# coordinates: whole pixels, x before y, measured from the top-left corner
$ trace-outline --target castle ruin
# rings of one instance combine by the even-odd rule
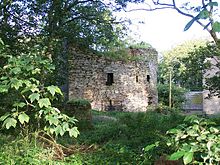
[[[118,60],[114,60],[110,58],[104,57],[105,56],[100,57],[93,55],[75,51],[71,51],[72,53],[70,56],[69,63],[71,67],[69,71],[69,99],[86,99],[90,101],[93,109],[108,111],[114,110],[135,112],[142,111],[146,111],[147,107],[151,105],[156,105],[158,101],[158,97],[156,85],[157,85],[157,56],[158,54],[155,49],[151,48],[147,48],[145,49],[129,49],[129,56],[134,56],[139,57],[139,60],[134,61]]]

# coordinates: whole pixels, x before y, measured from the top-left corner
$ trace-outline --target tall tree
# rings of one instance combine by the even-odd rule
[[[203,40],[191,40],[178,45],[172,49],[163,53],[163,58],[159,63],[159,72],[158,76],[159,83],[169,83],[169,78],[171,73],[172,75],[171,79],[173,83],[182,87],[192,90],[201,90],[203,85],[202,84],[202,71],[197,73],[196,70],[192,73],[190,72],[189,74],[189,70],[193,70],[196,68],[200,68],[204,61],[204,58],[201,58],[202,55],[200,54],[196,56],[191,52],[193,52],[201,47],[205,47],[207,41]],[[190,73],[195,75],[193,76],[187,77]],[[193,82],[196,85],[192,85]]]
[[[116,11],[120,3],[108,4],[101,0],[15,0],[13,1],[5,0],[0,2],[0,38],[13,49],[20,46],[21,42],[28,38],[34,40],[35,43],[40,38],[45,40],[47,44],[55,40],[62,40],[65,38],[73,45],[77,45],[81,47],[99,50],[107,50],[109,46],[116,46],[120,44],[119,39],[122,34],[122,29],[126,29],[124,21],[118,22],[112,13],[115,9]]]

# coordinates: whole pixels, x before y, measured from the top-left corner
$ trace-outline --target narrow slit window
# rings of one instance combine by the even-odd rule
[[[109,106],[112,107],[112,100],[109,100]]]
[[[147,82],[150,82],[150,75],[147,75]]]
[[[107,80],[106,85],[110,86],[111,85],[114,83],[113,74],[114,73],[107,73]]]
[[[139,78],[140,77],[136,76],[136,82],[139,82]]]

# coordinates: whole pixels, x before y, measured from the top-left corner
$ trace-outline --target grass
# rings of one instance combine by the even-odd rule
[[[154,112],[139,113],[117,112],[104,112],[92,111],[93,121],[93,127],[80,132],[80,136],[76,139],[72,139],[66,136],[58,139],[58,142],[73,149],[74,154],[71,154],[62,161],[53,160],[53,151],[49,148],[44,148],[37,144],[35,140],[29,141],[19,137],[1,136],[0,143],[2,144],[0,148],[0,164],[28,164],[32,162],[31,164],[74,164],[78,165],[83,164],[108,164],[112,165],[117,164],[143,164],[144,161],[149,163],[153,159],[148,157],[144,154],[143,149],[146,145],[151,144],[157,141],[164,141],[166,131],[169,129],[174,127],[183,121],[183,116],[173,113],[166,115]],[[158,155],[169,152],[168,148],[162,145],[159,151],[153,154]]]

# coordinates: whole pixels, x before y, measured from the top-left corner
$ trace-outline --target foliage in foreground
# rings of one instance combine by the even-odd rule
[[[8,164],[12,165],[17,164],[31,164],[35,165],[44,163],[45,164],[50,162],[50,159],[52,155],[48,152],[50,151],[43,150],[42,148],[38,147],[33,143],[30,143],[28,139],[17,138],[13,138],[13,137],[8,135],[8,136],[1,134],[0,139],[1,144],[0,151],[0,164]]]
[[[216,123],[210,120],[192,115],[194,116],[187,116],[184,120],[183,124],[178,125],[176,128],[170,129],[167,133],[167,145],[176,152],[168,154],[169,160],[182,160],[184,164],[199,164],[203,165],[203,164],[207,165],[218,164],[220,160],[220,128],[216,127]],[[158,147],[160,142],[159,141],[145,147],[145,151],[149,154],[150,151]]]
[[[57,139],[58,142],[67,147],[74,150],[73,154],[59,161],[54,159],[54,148],[49,147],[43,148],[33,139],[16,138],[12,136],[6,136],[1,134],[0,143],[1,144],[0,151],[0,162],[4,164],[9,164],[13,161],[11,164],[29,164],[30,162],[33,164],[62,164],[69,165],[78,164],[76,165],[85,164],[104,164],[102,165],[111,164],[142,164],[151,163],[162,154],[171,152],[164,142],[164,136],[167,130],[174,127],[179,124],[182,123],[183,117],[177,114],[172,114],[166,115],[154,112],[140,113],[112,112],[93,112],[93,129],[81,131],[81,133],[76,140],[66,135]],[[147,145],[157,141],[161,141],[163,145],[160,146],[160,150],[153,152],[153,156],[145,155],[142,149]]]
[[[1,115],[0,120],[3,127],[7,129],[13,128],[20,126],[21,130],[30,129],[42,129],[42,126],[49,134],[62,135],[66,132],[71,136],[77,137],[79,133],[75,124],[77,120],[73,117],[69,117],[66,115],[61,113],[56,107],[52,106],[53,103],[57,101],[63,95],[59,87],[52,85],[47,81],[48,76],[53,72],[54,68],[51,60],[43,55],[39,48],[34,48],[31,53],[27,54],[22,54],[19,56],[2,56],[7,59],[7,63],[0,69],[0,94],[2,95],[4,104],[1,105],[5,111],[5,115],[0,114]]]
[[[215,127],[215,123],[211,122],[206,119],[197,117],[198,116],[190,116],[185,118],[184,122],[185,123],[180,125],[176,128],[168,131],[168,135],[170,139],[171,140],[169,145],[176,148],[177,152],[173,153],[170,157],[170,159],[175,160],[182,158],[185,165],[186,164],[191,164],[189,163],[198,164],[218,164],[220,160],[220,132],[219,128]]]

